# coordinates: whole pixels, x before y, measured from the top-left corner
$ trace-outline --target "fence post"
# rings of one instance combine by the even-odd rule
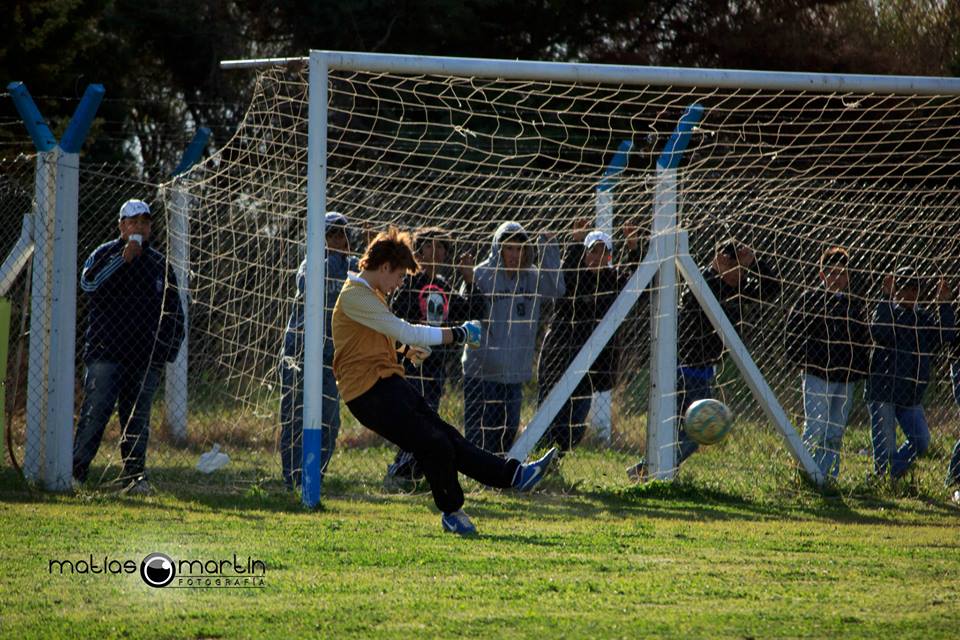
[[[187,374],[189,345],[189,299],[190,245],[191,239],[188,210],[191,204],[191,198],[184,188],[183,181],[178,178],[188,171],[200,158],[211,134],[210,129],[204,127],[198,129],[173,173],[175,179],[169,205],[168,234],[168,259],[177,282],[181,306],[183,310],[185,336],[175,360],[166,365],[165,390],[165,422],[174,440],[181,443],[187,438],[188,394]]]
[[[34,243],[28,380],[27,439],[23,471],[28,480],[41,481],[47,490],[66,491],[72,488],[73,416],[76,368],[75,354],[76,340],[77,237],[79,182],[79,152],[104,93],[103,85],[89,85],[59,144],[46,124],[23,83],[15,81],[8,89],[38,151],[34,211]]]
[[[677,376],[678,284],[675,260],[677,254],[678,214],[677,168],[690,139],[692,129],[701,119],[704,109],[696,103],[686,110],[658,160],[651,249],[662,261],[650,298],[651,327],[649,412],[646,451],[646,471],[650,479],[674,479],[677,470],[676,447],[678,437],[677,424]]]

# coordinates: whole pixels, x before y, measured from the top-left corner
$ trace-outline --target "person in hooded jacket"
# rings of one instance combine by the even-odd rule
[[[627,253],[626,266],[613,266],[614,243],[610,235],[600,230],[589,231],[587,220],[581,220],[571,235],[573,242],[568,244],[564,255],[563,268],[566,287],[565,294],[557,299],[541,352],[538,367],[539,400],[541,404],[565,372],[623,289],[641,258],[635,227],[625,227]],[[585,434],[587,419],[594,393],[613,389],[616,370],[616,336],[614,336],[597,356],[589,370],[554,419],[541,441],[543,445],[556,445],[562,454],[579,444]]]
[[[559,247],[552,236],[531,237],[520,223],[510,221],[500,224],[494,234],[490,256],[474,269],[474,289],[485,296],[487,312],[482,320],[483,338],[478,348],[465,350],[462,358],[464,378],[463,382],[465,433],[467,439],[485,450],[499,454],[507,453],[515,438],[519,426],[523,384],[532,379],[534,358],[543,300],[555,298],[565,293]]]

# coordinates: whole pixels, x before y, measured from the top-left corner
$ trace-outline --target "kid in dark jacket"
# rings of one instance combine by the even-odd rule
[[[871,420],[875,473],[882,476],[889,469],[891,477],[900,478],[906,473],[915,459],[927,450],[931,438],[921,402],[929,382],[932,358],[936,351],[954,339],[955,320],[951,300],[951,292],[945,281],[941,280],[937,292],[938,311],[936,315],[918,305],[919,279],[913,268],[905,267],[885,279],[885,289],[892,299],[879,304],[871,322],[870,331],[874,343],[865,393]],[[907,439],[900,447],[896,448],[896,426],[898,422]]]
[[[571,234],[574,242],[566,248],[563,265],[566,293],[556,300],[553,315],[545,337],[538,366],[539,400],[541,404],[588,340],[633,273],[630,267],[615,267],[612,263],[613,239],[602,231],[588,232],[583,224]],[[611,390],[614,385],[616,358],[614,336],[597,356],[589,370],[554,419],[544,438],[546,446],[556,444],[562,452],[572,449],[584,436],[593,393]],[[642,256],[638,256],[638,243],[635,230],[627,229],[628,265],[635,265]]]
[[[852,406],[855,382],[865,377],[869,354],[870,337],[863,302],[849,294],[848,252],[836,246],[821,255],[819,276],[822,286],[814,290],[805,291],[788,315],[786,326],[786,353],[789,360],[801,367],[805,425],[803,439],[821,470],[835,478],[839,475],[841,444]]]

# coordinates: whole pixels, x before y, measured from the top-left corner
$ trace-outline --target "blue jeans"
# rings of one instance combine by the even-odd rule
[[[92,361],[87,363],[84,379],[84,398],[77,427],[73,451],[73,475],[80,483],[86,480],[89,468],[100,446],[105,428],[116,406],[121,429],[120,446],[123,468],[122,479],[127,480],[138,478],[144,474],[146,453],[149,435],[149,424],[152,401],[160,382],[161,366],[135,367],[107,361]]]
[[[475,378],[465,377],[463,383],[465,436],[468,441],[487,451],[498,454],[505,454],[512,445],[519,427],[522,397],[522,387],[521,383],[509,384],[487,381]]]
[[[814,460],[823,473],[837,478],[839,474],[841,445],[853,402],[854,382],[830,382],[809,373],[805,373],[801,375],[803,392],[805,425],[803,439]]]
[[[955,444],[953,448],[950,464],[948,470],[948,483],[953,484],[960,484],[960,439]],[[951,376],[955,401],[960,406],[960,362],[951,362]]]
[[[291,489],[300,487],[301,483],[303,453],[302,448],[303,424],[303,407],[304,383],[302,362],[296,363],[285,357],[281,359],[280,370],[281,385],[280,418],[281,425],[280,452],[284,484]],[[321,421],[321,482],[334,451],[340,426],[339,395],[331,363],[325,362],[323,367]]]
[[[679,417],[679,424],[677,450],[677,467],[698,450],[699,444],[689,438],[683,427],[684,416],[689,406],[696,401],[713,397],[713,368],[701,369],[694,375],[684,367],[679,367],[677,375],[677,409]]]
[[[922,406],[918,405],[907,407],[897,406],[891,403],[868,401],[868,407],[871,418],[871,428],[875,471],[877,475],[884,475],[889,468],[892,478],[899,478],[906,474],[915,459],[927,451],[930,443],[930,434]],[[898,422],[906,437],[906,441],[896,449],[896,426]]]

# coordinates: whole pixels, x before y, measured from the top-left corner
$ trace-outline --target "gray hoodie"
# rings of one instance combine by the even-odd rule
[[[541,238],[537,252],[542,258],[539,265],[522,267],[518,272],[507,271],[501,264],[501,239],[518,234],[528,235],[518,222],[505,222],[498,227],[494,234],[490,257],[475,267],[474,290],[486,296],[488,313],[482,321],[483,332],[480,348],[466,348],[462,359],[464,376],[508,384],[522,383],[531,379],[537,333],[539,326],[542,297],[554,298],[565,294],[564,279],[561,270],[560,250],[556,242]]]

